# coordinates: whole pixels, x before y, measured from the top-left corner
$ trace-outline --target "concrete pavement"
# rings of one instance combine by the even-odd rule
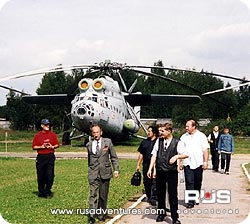
[[[179,183],[178,193],[179,195],[179,210],[180,220],[182,224],[196,224],[200,223],[205,224],[233,224],[240,223],[247,218],[250,211],[250,194],[248,181],[240,165],[245,162],[250,162],[250,155],[233,155],[232,158],[230,170],[230,175],[214,173],[209,169],[204,172],[202,189],[206,192],[212,192],[212,190],[217,190],[226,189],[230,190],[231,203],[227,204],[221,204],[217,203],[213,204],[205,204],[201,203],[192,209],[186,209],[184,206],[184,194],[185,184]],[[145,214],[143,215],[125,215],[119,220],[114,223],[118,224],[129,223],[134,223],[138,224],[142,223],[148,224],[155,223],[157,215],[155,214]],[[141,202],[137,207],[142,212],[148,209],[147,211],[151,209],[152,213],[156,212],[156,207],[154,207],[145,202]],[[172,223],[169,212],[163,223]],[[245,224],[250,223],[250,218],[244,222]],[[211,163],[209,163],[209,167],[211,167]]]

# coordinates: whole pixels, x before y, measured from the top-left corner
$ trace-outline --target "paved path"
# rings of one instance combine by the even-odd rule
[[[66,158],[73,158],[71,159],[78,158],[87,158],[87,154],[86,149],[85,151],[79,152],[55,152],[56,157],[57,159]],[[36,158],[37,154],[35,151],[33,152],[24,152],[20,153],[12,152],[0,152],[0,157],[8,157],[25,158]],[[136,153],[117,153],[117,154],[120,159],[124,158],[129,159],[137,159],[138,154]]]
[[[231,191],[231,204],[203,204],[201,203],[192,209],[187,210],[184,206],[184,192],[185,184],[179,182],[179,203],[180,219],[183,224],[196,224],[200,223],[205,224],[234,224],[239,223],[246,219],[247,215],[250,213],[250,194],[248,181],[242,170],[241,165],[245,162],[250,162],[250,155],[233,155],[230,170],[230,175],[227,175],[218,173],[214,173],[210,170],[204,171],[203,184],[202,188],[207,192],[211,192],[212,190],[227,189]],[[145,215],[123,215],[115,224],[134,223],[139,224],[143,223],[148,224],[155,223],[157,215],[153,214],[149,214]],[[88,154],[84,152],[56,152],[56,158],[85,158]],[[32,158],[36,158],[36,152],[26,153],[10,153],[0,152],[0,157],[11,157]],[[146,208],[150,209],[154,212],[156,208],[151,206],[145,202],[141,202],[135,207],[144,212]],[[137,159],[137,153],[118,153],[118,158],[124,158]],[[169,213],[163,223],[172,223]],[[250,223],[250,217],[249,220],[244,222],[244,224]],[[212,167],[210,163],[208,167]]]
[[[185,184],[179,183],[179,201],[180,221],[184,224],[196,224],[200,223],[205,224],[232,224],[239,223],[246,219],[250,211],[250,192],[246,189],[250,187],[247,179],[243,173],[241,166],[242,163],[246,162],[250,162],[250,155],[233,155],[231,165],[230,171],[230,175],[227,175],[218,173],[214,173],[210,170],[206,170],[204,173],[202,190],[203,188],[206,192],[210,192],[214,189],[218,190],[221,189],[229,189],[231,192],[231,204],[203,204],[201,203],[192,209],[187,210],[184,206],[184,192]],[[125,215],[119,220],[115,222],[116,224],[133,223],[139,224],[141,223],[150,224],[155,222],[157,215],[153,214],[148,215]],[[140,211],[145,211],[145,209],[155,209],[146,202],[141,202],[136,208],[140,208]],[[170,216],[170,212],[165,219],[163,223],[172,223]],[[249,219],[244,224],[250,223],[250,216]]]

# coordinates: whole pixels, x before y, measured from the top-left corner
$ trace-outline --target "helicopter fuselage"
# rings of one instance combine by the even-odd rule
[[[111,78],[107,76],[102,76],[102,77],[95,79],[86,78],[81,80],[78,85],[80,92],[81,93],[77,94],[72,102],[71,116],[74,126],[79,130],[86,133],[89,133],[91,125],[95,124],[99,124],[103,128],[103,132],[108,136],[112,138],[123,138],[127,135],[138,132],[139,126],[136,121],[130,113],[123,95],[117,82]]]

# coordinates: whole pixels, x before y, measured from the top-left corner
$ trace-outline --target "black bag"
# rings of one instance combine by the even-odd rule
[[[141,175],[140,171],[136,171],[133,175],[133,177],[131,179],[131,185],[136,186],[140,186],[141,182]]]

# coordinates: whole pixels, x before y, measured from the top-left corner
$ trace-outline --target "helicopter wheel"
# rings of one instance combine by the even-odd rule
[[[70,145],[71,143],[70,136],[70,132],[64,132],[62,139],[62,145]]]

